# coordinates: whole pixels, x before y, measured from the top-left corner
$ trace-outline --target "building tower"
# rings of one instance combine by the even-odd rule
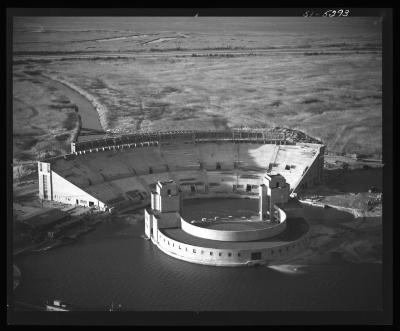
[[[50,163],[38,161],[38,168],[39,190],[39,198],[42,200],[53,200],[52,183],[52,178],[51,167]]]
[[[151,208],[145,209],[145,233],[147,237],[157,242],[157,234],[158,228],[171,228],[180,227],[180,213],[182,209],[182,195],[180,194],[180,190],[178,186],[173,180],[163,182],[159,181],[156,186],[156,190],[151,192]]]
[[[273,221],[275,217],[276,210],[274,206],[277,204],[282,204],[286,203],[289,199],[290,186],[282,175],[270,173],[265,175],[263,182],[259,189],[259,210],[260,220],[268,220]]]

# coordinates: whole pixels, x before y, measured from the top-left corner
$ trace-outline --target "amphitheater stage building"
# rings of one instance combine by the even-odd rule
[[[181,192],[177,184],[173,181],[158,182],[155,189],[151,194],[151,207],[145,209],[145,234],[161,251],[175,258],[194,263],[218,266],[250,266],[270,263],[293,257],[306,248],[309,240],[309,227],[305,220],[300,218],[287,218],[284,208],[289,201],[290,186],[280,174],[267,174],[263,179],[263,183],[259,189],[259,217],[245,220],[241,219],[224,219],[216,218],[189,222],[181,216],[182,202]]]
[[[230,131],[183,131],[146,133],[120,136],[72,143],[70,154],[54,158],[38,161],[39,195],[41,199],[58,201],[66,204],[86,206],[109,211],[132,208],[151,204],[151,193],[159,182],[172,180],[178,185],[182,198],[198,196],[220,196],[228,194],[258,195],[266,173],[280,173],[290,186],[290,194],[296,193],[303,188],[316,184],[321,180],[324,161],[324,145],[305,143],[292,143],[283,134],[261,130],[252,130],[234,129]]]

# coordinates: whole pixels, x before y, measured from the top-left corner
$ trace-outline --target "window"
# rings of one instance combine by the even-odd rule
[[[193,249],[193,253],[196,253],[196,249]]]
[[[47,164],[47,172],[50,172],[50,164]]]
[[[152,174],[153,172],[153,168],[151,167],[149,167],[149,174]]]
[[[250,192],[251,190],[251,185],[249,184],[247,184],[246,189],[247,192]]]
[[[279,182],[276,183],[276,188],[279,188]]]
[[[187,247],[186,246],[185,251],[188,251]]]
[[[213,252],[210,252],[210,256],[214,255],[213,254]]]
[[[242,254],[238,253],[238,257],[242,256],[240,255]]]
[[[223,253],[219,252],[219,256],[222,256],[222,254]]]
[[[167,192],[168,195],[171,195],[171,189],[168,189]]]
[[[221,170],[221,164],[217,162],[216,165],[216,170]]]
[[[231,257],[232,255],[232,253],[228,253],[228,256]]]
[[[94,202],[90,201],[89,204],[89,206],[94,206]]]
[[[47,181],[47,177],[46,175],[42,175],[43,177],[43,193],[44,199],[47,199],[48,197],[48,192]]]
[[[39,170],[42,171],[42,163],[39,163]]]
[[[179,244],[179,249],[181,249],[181,246]]]
[[[253,252],[255,253],[251,253],[251,260],[260,260],[261,258],[261,252]]]

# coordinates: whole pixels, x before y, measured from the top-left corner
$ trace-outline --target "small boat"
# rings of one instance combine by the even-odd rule
[[[46,303],[45,307],[46,309],[46,311],[70,311],[70,310],[65,303],[64,303],[59,300],[53,300],[53,303]]]

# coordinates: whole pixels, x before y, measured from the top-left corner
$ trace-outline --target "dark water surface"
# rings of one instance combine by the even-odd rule
[[[140,237],[144,231],[143,221],[133,225],[120,222],[110,222],[103,224],[74,244],[43,253],[21,256],[15,262],[22,272],[21,282],[14,294],[15,300],[41,305],[47,300],[56,298],[61,299],[83,310],[107,310],[112,302],[119,304],[126,310],[198,310],[202,311],[215,310],[379,310],[382,305],[382,264],[360,264],[346,263],[305,266],[298,269],[303,272],[293,273],[285,272],[266,267],[250,268],[246,267],[238,268],[203,266],[177,260],[161,252],[149,242]],[[325,218],[325,223],[343,216],[331,210],[324,216],[326,210],[319,208],[307,208],[302,211],[306,215],[311,210],[310,216],[314,223],[316,218]],[[232,200],[229,204],[236,204],[236,200]]]

